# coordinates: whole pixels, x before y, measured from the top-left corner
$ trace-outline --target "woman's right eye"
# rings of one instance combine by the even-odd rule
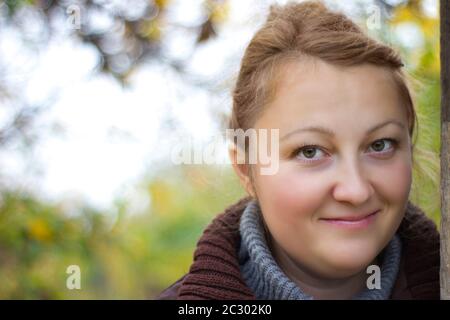
[[[320,160],[320,153],[324,153],[320,148],[319,146],[313,145],[307,145],[299,147],[295,150],[294,154],[296,158],[303,162],[315,162]]]

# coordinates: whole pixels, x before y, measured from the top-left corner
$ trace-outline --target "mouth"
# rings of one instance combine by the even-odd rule
[[[361,215],[356,215],[340,217],[332,218],[323,218],[319,219],[319,220],[331,225],[339,227],[350,228],[363,228],[368,226],[372,224],[378,214],[382,210],[378,210],[369,214]]]

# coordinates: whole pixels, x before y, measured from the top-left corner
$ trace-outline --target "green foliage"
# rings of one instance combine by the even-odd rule
[[[122,211],[117,220],[111,225],[111,216],[86,208],[74,217],[67,216],[62,206],[44,203],[30,196],[14,192],[3,192],[1,197],[0,218],[0,299],[102,299],[133,298],[137,299],[152,298],[175,279],[187,272],[192,260],[194,247],[202,231],[214,215],[222,211],[225,206],[241,197],[243,193],[230,171],[192,166],[168,170],[155,180],[148,183],[148,191],[154,205],[140,215],[129,215],[127,204],[122,204],[118,210]],[[74,264],[81,267],[81,290],[66,289],[67,267]]]
[[[417,164],[414,169],[413,185],[410,199],[424,210],[428,215],[434,219],[438,226],[440,222],[440,193],[435,191],[440,190],[439,180],[440,170],[440,160],[439,156],[440,148],[440,71],[439,48],[440,41],[439,30],[439,17],[429,17],[422,11],[422,1],[409,1],[404,4],[395,8],[389,27],[393,31],[398,26],[406,23],[416,25],[420,31],[416,36],[422,36],[424,40],[422,45],[415,48],[403,48],[398,41],[397,46],[406,62],[407,70],[410,76],[415,97],[416,107],[419,123],[415,157]]]

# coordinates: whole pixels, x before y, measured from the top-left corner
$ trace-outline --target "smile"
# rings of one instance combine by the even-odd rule
[[[363,228],[368,226],[373,223],[373,222],[380,211],[381,210],[377,210],[377,211],[367,215],[359,217],[355,216],[350,217],[328,218],[323,218],[319,219],[319,220],[338,227],[349,228]]]

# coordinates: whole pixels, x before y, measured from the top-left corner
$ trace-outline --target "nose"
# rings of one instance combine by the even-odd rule
[[[350,203],[355,206],[361,205],[369,200],[373,194],[374,190],[370,180],[366,176],[365,172],[357,160],[350,160],[345,162],[343,161],[340,166],[338,166],[336,175],[337,179],[333,191],[333,195],[336,201]]]

